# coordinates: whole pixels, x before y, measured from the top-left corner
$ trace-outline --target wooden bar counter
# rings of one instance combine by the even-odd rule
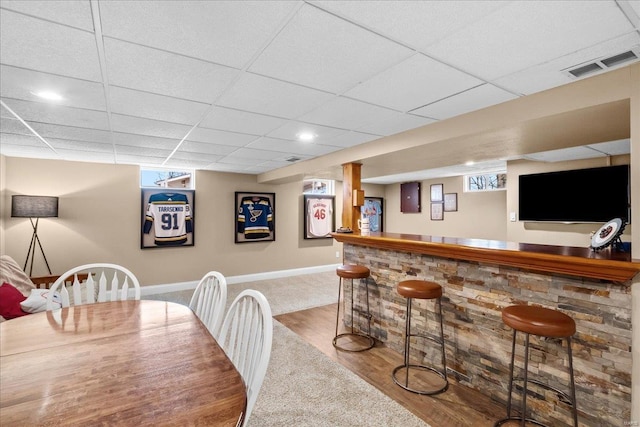
[[[631,314],[632,308],[631,281],[640,271],[640,260],[632,259],[630,254],[607,249],[596,252],[586,248],[525,244],[486,240],[464,239],[392,233],[373,233],[368,236],[334,233],[333,237],[344,244],[344,263],[367,265],[371,272],[370,292],[373,317],[372,330],[375,337],[401,354],[403,350],[405,300],[396,293],[396,285],[401,280],[417,278],[435,281],[443,286],[443,306],[447,360],[451,375],[461,383],[480,391],[502,404],[506,402],[512,331],[501,321],[501,309],[512,304],[534,304],[560,310],[575,319],[578,329],[573,342],[578,406],[580,423],[586,426],[618,426],[631,419]],[[531,338],[535,356],[530,365],[545,381],[564,389],[568,387],[566,352],[554,340]],[[536,412],[544,414],[542,421],[553,426],[571,426],[570,409],[558,397],[541,389],[534,392],[545,396],[545,400],[535,400]],[[438,335],[439,326],[427,301],[415,301],[413,325],[427,334]],[[425,348],[419,355],[428,364],[430,359],[439,360],[429,345],[418,342],[415,349]],[[358,287],[357,303],[364,300],[364,285]],[[365,327],[361,320],[355,318],[356,327]],[[351,319],[347,317],[344,322],[350,326]]]

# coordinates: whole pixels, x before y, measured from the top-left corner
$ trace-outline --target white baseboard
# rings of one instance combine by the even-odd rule
[[[226,277],[227,285],[249,282],[272,279],[324,272],[333,271],[341,264],[326,265],[275,271],[251,274]],[[145,286],[141,287],[141,296],[188,290],[194,290],[200,280],[193,281],[165,284]]]

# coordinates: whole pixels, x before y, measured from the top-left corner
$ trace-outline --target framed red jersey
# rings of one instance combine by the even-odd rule
[[[335,196],[317,195],[305,195],[303,208],[304,216],[304,239],[331,238],[330,233],[334,231],[335,227]]]

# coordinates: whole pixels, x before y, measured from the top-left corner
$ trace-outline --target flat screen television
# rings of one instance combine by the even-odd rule
[[[519,220],[524,221],[574,222],[606,222],[614,218],[621,218],[628,222],[630,218],[630,171],[628,165],[614,166],[523,175],[519,175]]]

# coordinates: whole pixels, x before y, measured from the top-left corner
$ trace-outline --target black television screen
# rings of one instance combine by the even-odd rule
[[[630,215],[629,165],[614,166],[524,175],[519,175],[519,216],[521,221],[580,222],[606,222],[614,218],[621,218],[628,222]]]

